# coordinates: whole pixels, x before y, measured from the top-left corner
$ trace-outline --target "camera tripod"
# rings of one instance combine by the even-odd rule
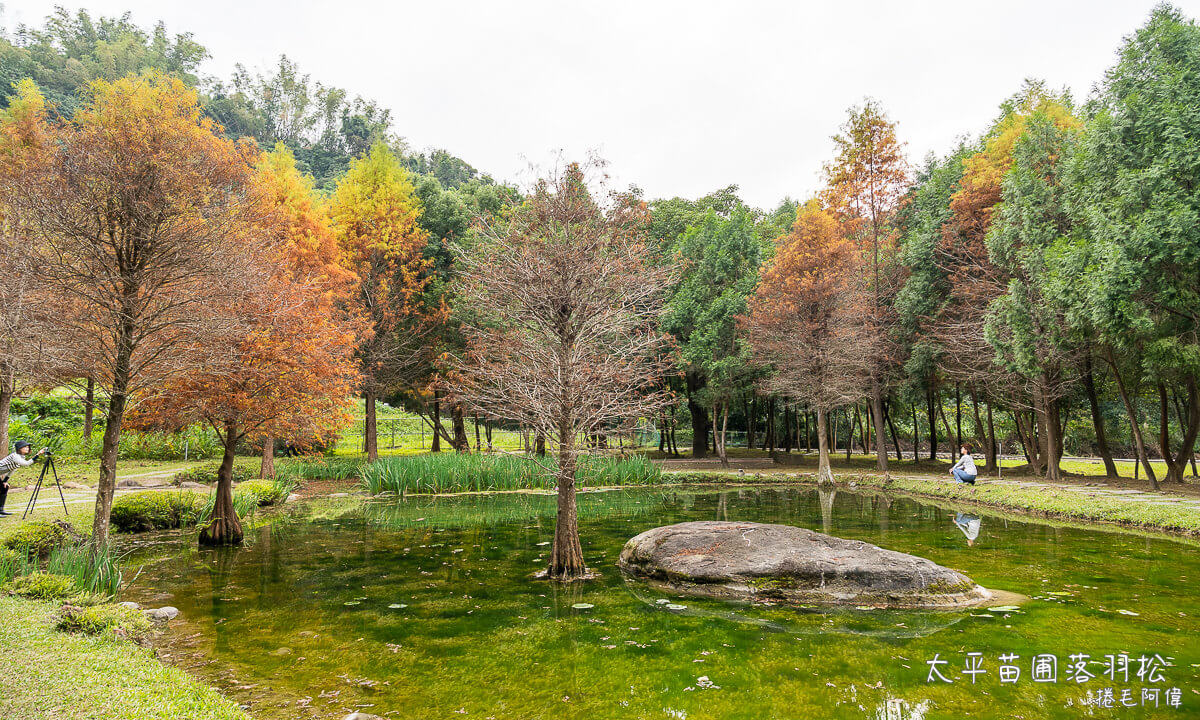
[[[34,507],[48,470],[53,473],[54,483],[58,489],[63,506],[65,515],[69,515],[62,489],[54,462],[52,454],[47,453],[45,457],[45,461],[39,475],[32,494],[28,502],[22,517],[23,520],[29,515]]]

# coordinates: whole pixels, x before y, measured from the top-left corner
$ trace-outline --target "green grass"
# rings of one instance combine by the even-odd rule
[[[397,493],[441,493],[499,491],[526,489],[550,489],[556,485],[552,471],[554,461],[549,456],[536,460],[519,456],[451,453],[447,454],[430,454],[400,458],[382,458],[374,464],[364,467],[360,475],[364,488],[373,495],[386,491]],[[582,455],[577,472],[577,484],[588,487],[602,487],[655,484],[661,480],[661,471],[657,466],[640,456],[618,459]]]
[[[0,627],[4,627],[4,687],[0,694],[0,718],[52,718],[60,720],[250,720],[236,704],[220,695],[215,689],[196,682],[180,669],[161,664],[150,651],[111,635],[68,634],[55,630],[57,604],[0,596]]]

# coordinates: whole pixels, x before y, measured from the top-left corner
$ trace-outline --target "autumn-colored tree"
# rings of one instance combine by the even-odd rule
[[[557,449],[557,520],[547,573],[550,579],[571,580],[586,576],[576,517],[575,483],[578,435],[589,437],[652,415],[669,399],[659,383],[665,368],[665,338],[656,329],[671,268],[657,262],[646,243],[644,207],[630,198],[618,198],[608,207],[599,206],[587,188],[585,169],[572,163],[560,174],[541,181],[505,225],[488,231],[473,251],[464,255],[460,297],[478,313],[467,332],[468,352],[457,365],[455,397],[485,416],[514,421],[539,432]]]
[[[852,108],[841,132],[833,138],[837,151],[834,161],[824,168],[828,185],[824,198],[842,224],[841,231],[857,245],[860,253],[866,256],[870,291],[865,318],[879,340],[872,345],[880,353],[872,358],[870,398],[878,469],[887,473],[888,463],[884,427],[884,401],[887,376],[896,363],[895,355],[886,344],[887,330],[893,323],[893,300],[899,288],[895,215],[909,182],[909,171],[902,144],[897,140],[895,124],[890,121],[877,102],[868,99],[861,108]]]
[[[255,229],[271,239],[270,248],[252,261],[261,269],[264,281],[255,292],[226,308],[226,314],[239,320],[241,334],[194,338],[210,359],[202,368],[174,378],[146,394],[130,418],[138,425],[181,427],[197,421],[212,425],[223,445],[213,512],[199,538],[202,545],[238,544],[242,539],[241,526],[233,506],[232,469],[236,445],[244,437],[282,437],[324,440],[349,419],[348,402],[358,378],[354,358],[356,339],[355,324],[346,322],[335,300],[345,296],[345,287],[353,278],[337,265],[338,252],[331,239],[300,230],[320,231],[310,203],[294,193],[306,190],[288,151],[282,149],[258,162],[257,185],[269,210]]]
[[[39,283],[57,299],[52,328],[42,339],[55,344],[61,377],[92,376],[108,397],[92,540],[99,547],[107,542],[121,428],[130,396],[207,363],[195,339],[238,331],[224,310],[262,281],[252,269],[262,241],[248,230],[262,211],[251,180],[250,147],[221,138],[218,127],[201,113],[196,94],[177,79],[151,74],[91,84],[86,100],[71,118],[45,122],[50,138],[40,159],[0,178],[5,213],[37,267]]]
[[[298,171],[293,153],[280,143],[273,152],[263,155],[258,167],[261,186],[271,207],[282,246],[283,264],[280,269],[293,281],[308,288],[305,304],[310,317],[322,320],[337,320],[346,332],[359,333],[365,330],[363,320],[355,311],[358,307],[350,302],[357,277],[346,267],[323,202],[315,195],[311,178]],[[258,427],[255,434],[262,447],[261,475],[265,478],[274,478],[274,451],[276,438],[285,437],[294,444],[302,444],[318,435],[311,429],[298,435],[286,435],[289,430],[295,431],[293,419],[285,419],[278,423],[267,422]]]
[[[435,323],[427,314],[429,306],[422,302],[422,292],[428,282],[429,259],[423,255],[427,237],[418,222],[422,210],[407,172],[385,144],[376,144],[367,156],[353,162],[329,202],[333,228],[348,267],[358,277],[353,297],[369,324],[368,330],[358,349],[366,410],[364,434],[368,458],[373,462],[378,455],[375,403],[378,396],[406,380],[418,371],[427,349],[421,339]]]
[[[0,303],[0,452],[7,453],[9,445],[8,424],[11,405],[19,379],[29,380],[32,357],[30,341],[37,336],[37,309],[44,305],[45,299],[39,295],[35,269],[13,225],[0,204],[0,267],[5,268],[3,299]],[[0,173],[15,179],[27,171],[26,164],[43,160],[48,136],[46,121],[46,103],[34,83],[27,79],[15,84],[14,93],[8,108],[0,113]]]
[[[761,279],[751,300],[745,331],[758,363],[771,368],[763,388],[816,409],[819,458],[818,481],[823,484],[832,483],[827,432],[827,414],[830,409],[861,399],[870,389],[874,352],[879,339],[872,322],[863,320],[863,313],[869,309],[870,295],[862,286],[863,258],[856,243],[844,235],[836,215],[814,199],[801,207],[791,232],[780,240],[774,257],[763,268]]]
[[[1011,276],[1005,268],[992,261],[986,241],[1002,196],[1004,181],[1013,165],[1013,148],[1026,133],[1030,118],[1035,114],[1062,128],[1077,126],[1066,99],[1048,92],[1040,83],[1030,83],[1002,106],[1002,115],[985,136],[980,150],[963,159],[963,171],[957,191],[950,198],[950,218],[942,228],[942,236],[933,259],[949,281],[948,295],[930,324],[930,331],[942,348],[948,349],[940,363],[943,372],[953,380],[986,390],[990,399],[1000,401],[1012,409],[1018,433],[1035,472],[1057,473],[1058,458],[1062,454],[1061,437],[1049,426],[1058,424],[1058,401],[1062,391],[1059,375],[1041,379],[1022,376],[995,362],[995,353],[984,334],[989,306],[1008,292]]]

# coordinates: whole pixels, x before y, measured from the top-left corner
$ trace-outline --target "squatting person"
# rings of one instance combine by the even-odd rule
[[[964,444],[960,449],[961,457],[950,470],[950,474],[952,475],[961,483],[974,485],[977,475],[977,469],[973,459],[970,453],[970,446]]]
[[[18,441],[14,445],[16,451],[0,460],[0,516],[6,516],[11,514],[4,510],[6,500],[9,489],[9,480],[13,472],[20,467],[26,467],[33,464],[33,459],[27,458],[31,451],[30,443],[23,441]],[[46,451],[44,447],[34,457],[42,456]]]

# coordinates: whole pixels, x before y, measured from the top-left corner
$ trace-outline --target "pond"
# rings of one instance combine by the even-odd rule
[[[528,579],[544,565],[553,531],[553,497],[527,494],[479,495],[300,507],[249,534],[245,548],[200,552],[191,535],[165,534],[137,541],[123,598],[182,610],[160,643],[160,656],[225,691],[259,718],[338,718],[354,710],[395,718],[869,718],[874,719],[961,718],[1200,717],[1199,560],[1195,544],[1113,530],[1068,528],[876,494],[789,487],[594,492],[580,495],[580,526],[587,563],[604,574],[600,580],[565,589]],[[1028,595],[1018,610],[920,611],[755,607],[669,597],[624,580],[614,564],[626,539],[653,526],[699,519],[749,520],[802,526],[914,554],[962,571],[982,585]]]

